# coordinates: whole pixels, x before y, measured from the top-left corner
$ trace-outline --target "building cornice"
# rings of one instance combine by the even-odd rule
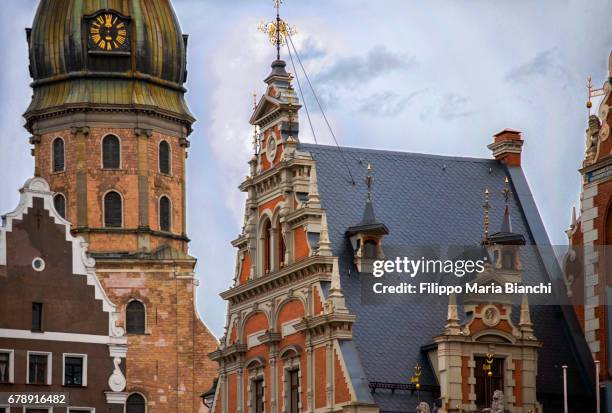
[[[330,256],[313,256],[289,265],[276,272],[265,275],[261,277],[252,279],[243,284],[234,287],[221,293],[221,298],[230,302],[230,304],[236,304],[265,294],[269,292],[312,275],[317,275],[323,280],[328,282],[331,278],[331,274],[334,258]]]

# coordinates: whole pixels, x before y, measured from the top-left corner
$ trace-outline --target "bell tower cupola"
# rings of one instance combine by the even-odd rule
[[[41,0],[31,28],[26,30],[33,90],[32,101],[24,114],[26,129],[30,132],[35,160],[35,174],[46,179],[55,193],[55,206],[73,225],[73,231],[87,239],[93,253],[133,254],[150,253],[166,248],[183,253],[187,251],[185,216],[185,160],[194,119],[185,101],[187,35],[183,35],[170,2],[166,0],[119,0],[104,2],[81,0],[54,1]]]

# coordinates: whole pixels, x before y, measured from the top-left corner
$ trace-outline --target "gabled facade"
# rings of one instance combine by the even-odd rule
[[[226,329],[218,349],[209,355],[219,363],[219,378],[213,406],[214,413],[347,412],[410,412],[437,404],[439,412],[472,412],[491,406],[493,396],[504,399],[505,410],[514,413],[562,411],[561,365],[568,366],[571,407],[582,408],[592,405],[591,361],[586,342],[575,333],[578,326],[571,308],[555,305],[531,307],[526,297],[519,308],[504,300],[481,301],[467,295],[461,303],[428,301],[416,307],[391,301],[375,305],[363,301],[363,277],[371,277],[373,262],[397,246],[476,245],[482,239],[482,193],[487,187],[491,194],[491,221],[500,223],[500,231],[486,235],[484,244],[494,260],[481,275],[481,282],[556,283],[563,277],[555,261],[546,260],[544,251],[550,244],[520,164],[523,140],[519,131],[506,129],[495,135],[491,146],[494,159],[465,158],[307,144],[298,140],[298,110],[300,105],[282,61],[275,60],[265,90],[250,120],[257,129],[257,144],[249,165],[249,175],[239,188],[247,194],[244,225],[233,246],[238,248],[233,286],[220,295],[228,302]]]
[[[43,178],[31,178],[23,186],[18,207],[4,216],[3,225],[0,229],[0,392],[70,392],[70,403],[67,412],[72,410],[123,413],[125,408],[127,338],[119,324],[120,312],[109,299],[96,275],[95,262],[90,256],[84,238],[72,236],[70,223],[60,216],[53,206],[53,194]],[[0,411],[9,413],[9,406],[0,406]]]
[[[244,230],[232,244],[238,249],[234,285],[221,296],[229,302],[226,330],[218,349],[209,356],[219,363],[219,380],[213,408],[214,412],[292,412],[324,409],[366,412],[375,411],[360,371],[354,370],[355,350],[351,342],[352,328],[355,318],[346,308],[340,285],[340,277],[337,257],[332,255],[328,236],[325,211],[321,209],[315,164],[313,157],[298,149],[298,123],[297,114],[300,104],[282,60],[272,62],[272,73],[266,78],[267,88],[255,109],[250,122],[259,128],[259,143],[257,151],[249,162],[250,174],[240,187],[247,195]]]
[[[610,126],[612,122],[612,82],[609,78],[598,92],[603,97],[595,114],[589,116],[586,137],[585,153],[580,172],[582,179],[582,187],[579,210],[573,209],[570,227],[567,230],[570,249],[565,261],[565,281],[594,360],[599,361],[599,378],[601,385],[601,399],[603,408],[612,409],[612,359],[609,354],[612,343],[612,315],[610,311],[612,299],[612,139],[610,139]],[[612,78],[612,53],[609,62],[609,73]],[[590,110],[592,105],[590,98],[587,105]]]

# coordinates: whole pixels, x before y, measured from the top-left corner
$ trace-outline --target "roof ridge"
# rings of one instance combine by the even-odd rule
[[[346,152],[365,152],[401,156],[412,156],[433,159],[447,160],[469,162],[497,163],[496,159],[464,156],[457,156],[437,154],[432,154],[420,152],[414,152],[398,150],[380,149],[367,148],[347,146],[339,146],[320,144],[300,142],[300,148],[306,149],[311,148],[318,148],[326,150],[328,149],[336,151],[340,150]]]

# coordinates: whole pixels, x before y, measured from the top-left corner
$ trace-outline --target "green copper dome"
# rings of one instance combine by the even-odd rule
[[[186,52],[187,36],[182,35],[178,21],[169,0],[40,0],[32,28],[27,30],[33,93],[32,101],[25,114],[27,128],[31,129],[36,120],[54,113],[70,111],[112,110],[143,111],[184,123],[189,127],[194,120],[184,100],[184,83],[186,79]]]

